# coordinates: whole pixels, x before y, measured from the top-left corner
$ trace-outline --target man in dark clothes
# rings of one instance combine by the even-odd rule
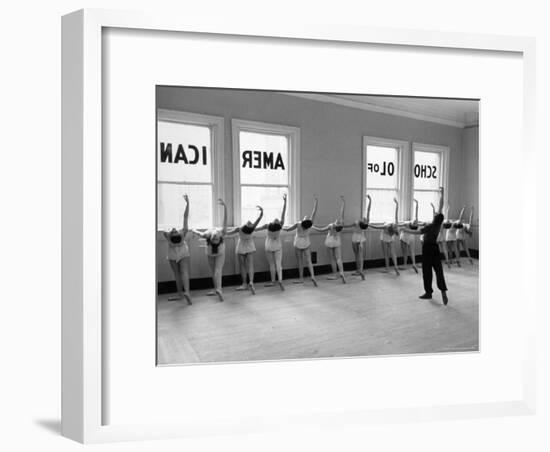
[[[419,230],[405,229],[409,233],[423,235],[422,258],[422,270],[425,293],[418,298],[423,299],[431,299],[433,291],[432,286],[432,277],[433,279],[432,268],[436,274],[437,286],[441,292],[444,305],[448,305],[447,288],[443,272],[439,247],[437,243],[437,239],[443,222],[444,217],[442,213],[444,196],[444,191],[442,186],[440,192],[439,210],[435,215],[432,223],[428,224]]]

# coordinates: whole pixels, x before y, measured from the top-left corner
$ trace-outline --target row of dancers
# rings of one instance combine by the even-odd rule
[[[258,215],[254,221],[248,221],[240,227],[227,227],[227,208],[223,200],[219,199],[218,203],[223,210],[223,226],[204,229],[190,229],[188,223],[190,203],[188,195],[183,195],[186,204],[183,217],[183,228],[163,232],[168,244],[167,258],[175,277],[177,292],[170,300],[184,299],[191,305],[189,277],[190,254],[187,237],[190,232],[206,241],[206,254],[212,277],[214,288],[208,295],[215,295],[223,302],[222,281],[222,272],[225,259],[225,241],[227,237],[238,235],[236,253],[238,257],[242,283],[236,290],[250,290],[252,294],[256,293],[254,282],[254,256],[256,249],[253,232],[267,231],[265,241],[265,251],[270,270],[271,280],[266,286],[278,285],[281,290],[285,290],[282,274],[282,246],[281,231],[296,231],[293,243],[298,264],[299,277],[293,284],[304,284],[304,265],[308,268],[312,283],[317,287],[317,282],[311,257],[310,231],[327,232],[325,245],[329,253],[333,273],[326,279],[341,279],[342,283],[346,283],[342,259],[342,239],[341,232],[345,229],[352,229],[351,241],[356,263],[356,270],[353,274],[365,279],[363,264],[367,228],[381,230],[380,238],[385,260],[385,272],[389,271],[389,261],[391,257],[396,275],[400,275],[397,263],[396,244],[399,239],[403,256],[403,262],[406,266],[410,255],[413,269],[418,273],[415,260],[415,251],[416,235],[420,235],[419,229],[428,223],[418,222],[418,203],[415,199],[415,219],[404,222],[398,222],[399,202],[394,198],[395,208],[394,221],[381,224],[370,223],[371,197],[367,195],[367,215],[351,223],[345,223],[345,199],[341,195],[339,213],[333,222],[322,226],[314,224],[318,206],[318,198],[314,196],[312,212],[300,221],[285,227],[287,200],[286,193],[282,199],[283,203],[281,215],[268,223],[260,224],[263,217],[263,208],[257,205]],[[449,267],[454,260],[460,267],[460,248],[464,248],[472,264],[465,238],[472,234],[473,207],[467,224],[462,222],[465,207],[461,209],[458,219],[445,221],[438,232],[437,243]],[[435,218],[435,208],[432,203]]]

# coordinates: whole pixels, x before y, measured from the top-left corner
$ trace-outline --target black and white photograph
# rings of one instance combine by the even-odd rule
[[[479,255],[478,160],[479,100],[354,94],[270,91],[238,89],[156,86],[157,145],[156,149],[157,193],[156,266],[157,278],[157,365],[355,357],[441,353],[474,352],[479,351]]]

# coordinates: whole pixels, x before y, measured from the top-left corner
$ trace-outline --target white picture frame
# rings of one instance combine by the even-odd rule
[[[289,40],[312,40],[321,46],[325,43],[364,43],[392,46],[439,48],[443,52],[450,49],[513,53],[521,56],[523,67],[523,141],[519,158],[525,163],[535,161],[532,130],[535,112],[535,42],[532,38],[389,29],[310,26],[306,25],[229,23],[221,25],[182,21],[173,16],[102,10],[81,10],[63,17],[62,48],[62,121],[63,125],[62,138],[62,226],[63,230],[62,247],[62,297],[62,435],[84,443],[232,433],[258,432],[282,428],[306,428],[328,423],[374,423],[532,414],[535,409],[535,288],[523,294],[525,311],[521,342],[526,357],[521,370],[524,385],[521,397],[488,402],[442,405],[336,411],[327,411],[267,419],[262,417],[232,418],[201,420],[191,423],[112,424],[108,421],[108,407],[111,394],[102,369],[104,361],[110,352],[106,338],[108,321],[102,309],[104,267],[110,263],[102,261],[104,251],[102,210],[109,201],[103,186],[102,171],[102,117],[106,92],[102,91],[102,32],[107,29],[149,30],[237,36],[244,40],[257,36]],[[531,195],[535,190],[536,178],[524,178],[522,194],[524,212],[536,212]],[[535,261],[535,251],[530,247],[523,247],[521,258]],[[524,279],[535,278],[525,270]],[[527,240],[526,232],[517,240]]]

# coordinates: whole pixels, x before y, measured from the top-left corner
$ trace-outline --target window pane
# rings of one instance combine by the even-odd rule
[[[183,194],[187,193],[190,201],[189,224],[189,228],[208,228],[213,226],[212,211],[212,185],[190,185],[168,184],[158,183],[158,221],[159,227],[167,229],[172,227],[181,228],[183,224],[183,216],[185,208],[185,202],[183,199]]]
[[[423,189],[436,190],[440,187],[441,161],[441,154],[434,152],[426,152],[416,151],[414,154],[414,165],[413,169],[414,183],[414,189]]]
[[[418,220],[424,222],[431,222],[433,218],[433,211],[430,203],[434,203],[433,204],[437,210],[439,202],[439,191],[414,191],[414,197],[418,202]]]
[[[282,195],[288,192],[287,187],[241,187],[241,198],[242,222],[250,221],[254,221],[258,215],[258,211],[255,205],[260,205],[264,210],[264,215],[261,224],[272,221],[276,218],[280,219],[283,203]],[[289,217],[289,208],[290,198],[287,202],[286,222],[288,225]]]
[[[395,205],[393,201],[393,198],[397,197],[397,190],[372,190],[370,189],[366,191],[371,197],[372,200],[370,217],[370,221],[374,223],[383,222],[393,222],[395,217]],[[365,202],[365,215],[366,213],[366,208],[367,204]]]
[[[211,132],[210,127],[162,121],[158,121],[158,181],[188,182],[211,182]]]
[[[387,188],[398,189],[398,152],[396,148],[390,147],[375,146],[367,145],[366,180],[367,188]]]
[[[288,152],[289,144],[286,136],[247,132],[239,131],[240,153],[240,179],[242,184],[273,184],[288,185],[288,163]]]

